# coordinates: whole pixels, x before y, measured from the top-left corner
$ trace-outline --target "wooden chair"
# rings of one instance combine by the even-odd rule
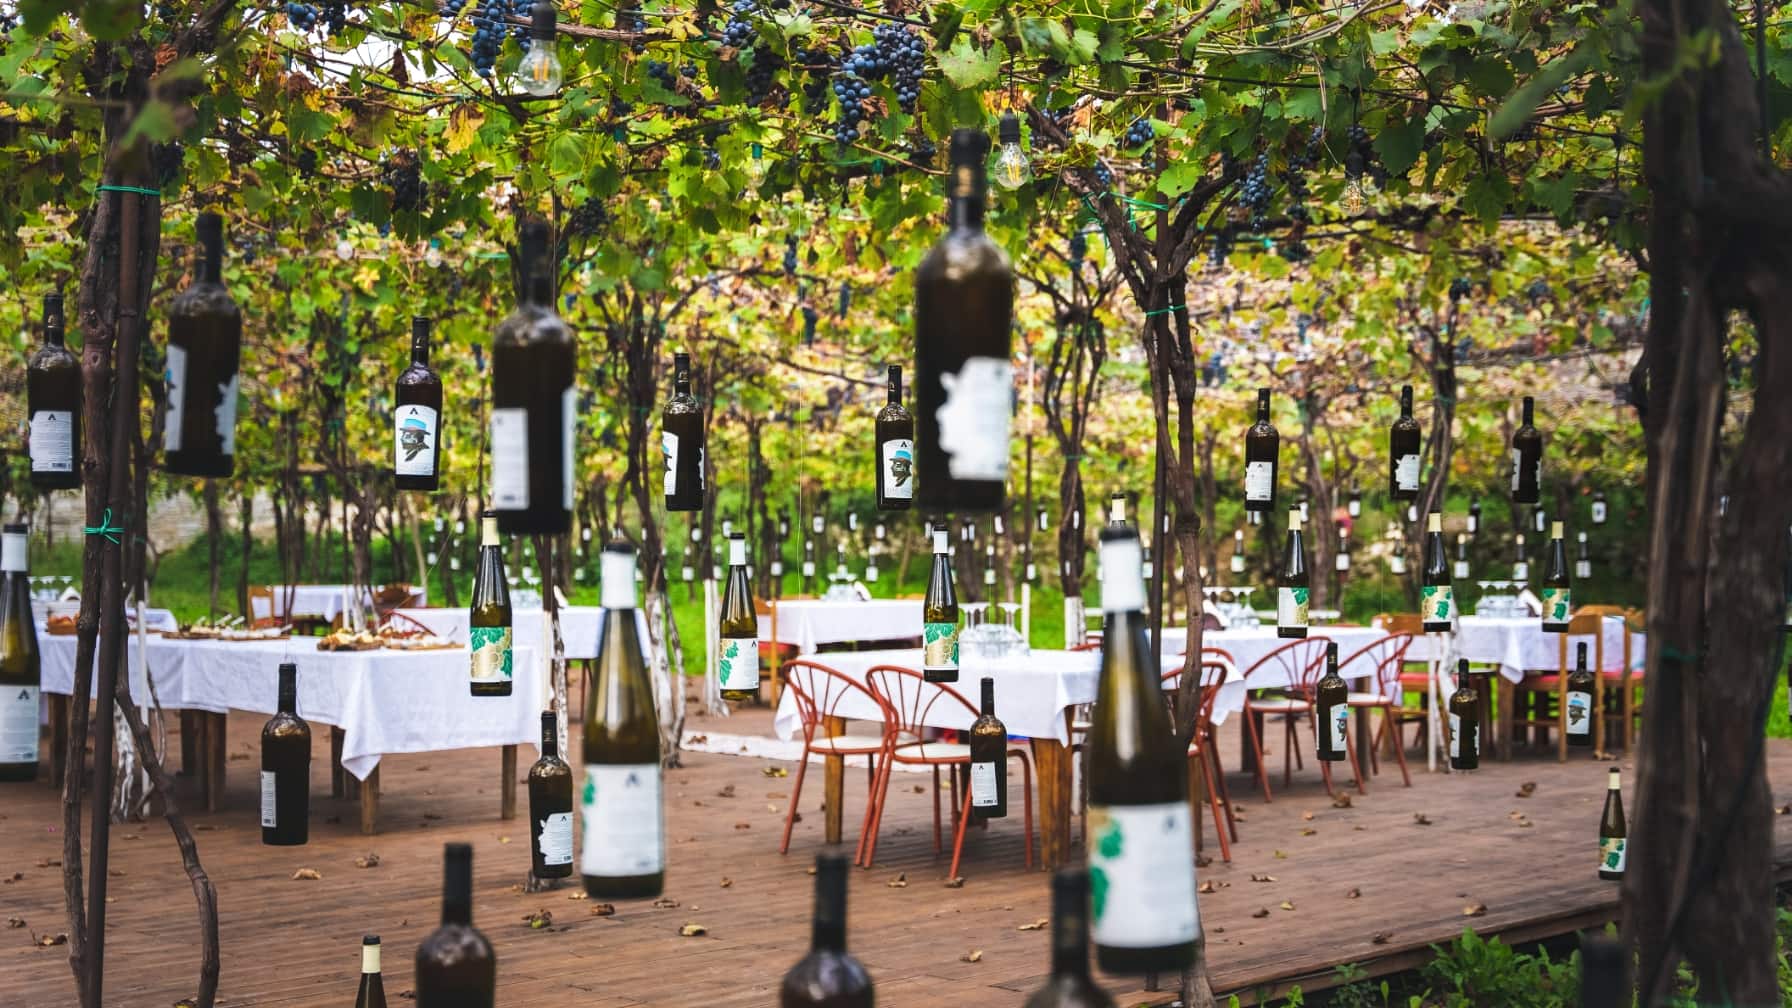
[[[1594,670],[1603,669],[1603,616],[1582,611],[1571,616],[1567,633],[1558,636],[1558,670],[1554,674],[1529,672],[1514,686],[1515,699],[1508,710],[1502,710],[1502,737],[1509,738],[1514,727],[1531,729],[1533,741],[1554,729],[1559,762],[1567,760],[1567,711],[1563,696],[1567,676],[1571,669],[1569,656],[1570,638],[1593,637]],[[1601,711],[1604,677],[1596,673],[1593,711]],[[1595,752],[1600,751],[1595,723]]]
[[[834,757],[863,754],[869,758],[868,792],[873,793],[878,779],[878,759],[886,750],[885,736],[853,736],[844,733],[844,716],[837,713],[841,703],[851,697],[863,697],[872,707],[882,707],[860,683],[824,665],[801,659],[785,664],[786,686],[792,693],[801,722],[803,746],[792,791],[779,852],[787,854],[810,754]],[[868,800],[865,820],[861,828],[861,843],[871,819],[872,805]]]
[[[1233,666],[1232,662],[1206,659],[1204,648],[1195,730],[1188,749],[1190,781],[1196,780],[1195,773],[1199,773],[1224,861],[1230,863],[1230,843],[1237,840],[1236,826],[1225,784],[1211,719],[1214,703]],[[1167,704],[1171,705],[1174,724],[1174,702],[1181,673],[1179,669],[1162,674],[1161,680]],[[1200,848],[1201,831],[1197,829],[1197,852]]]
[[[1624,626],[1620,666],[1608,669],[1604,661],[1599,662],[1600,693],[1615,686],[1617,691],[1619,738],[1628,752],[1641,719],[1641,705],[1635,695],[1642,682],[1642,670],[1634,668],[1633,635],[1646,631],[1646,618],[1640,610],[1612,605],[1584,605],[1579,612],[1597,615],[1605,619],[1622,620]],[[1603,702],[1600,706],[1601,717],[1596,726],[1595,748],[1601,752],[1606,752],[1606,710]]]
[[[1284,722],[1284,784],[1291,783],[1292,761],[1300,760],[1296,722],[1303,717],[1312,717],[1314,710],[1310,688],[1317,677],[1316,669],[1323,664],[1327,640],[1321,637],[1310,637],[1293,641],[1270,652],[1244,673],[1246,699],[1243,708],[1247,737],[1255,757],[1256,773],[1266,801],[1272,801],[1257,719],[1270,715],[1281,715]],[[1265,688],[1251,686],[1252,677],[1265,678],[1279,672],[1287,683]],[[1327,766],[1327,786],[1330,791],[1329,770]]]
[[[970,767],[971,753],[969,744],[922,740],[924,729],[937,704],[950,710],[955,701],[973,720],[980,715],[977,707],[947,684],[928,682],[919,671],[895,666],[875,665],[866,672],[869,691],[884,710],[885,719],[883,771],[874,785],[872,807],[860,847],[859,864],[868,868],[873,864],[880,825],[894,764],[925,765],[933,770],[934,841],[936,853],[941,852],[939,768],[952,767],[949,777],[956,816],[953,856],[948,878],[957,879],[965,833],[970,820],[972,794],[967,782],[962,800],[958,798],[957,769]],[[1031,760],[1025,747],[1008,747],[1007,757],[1019,759],[1023,768],[1024,846],[1026,867],[1032,868],[1032,785]]]
[[[280,617],[275,611],[272,587],[263,585],[250,586],[248,593],[249,611],[246,615],[252,628],[266,628],[280,625]]]
[[[1402,702],[1405,690],[1401,672],[1407,651],[1414,639],[1411,633],[1400,632],[1375,641],[1356,651],[1338,664],[1341,675],[1355,665],[1367,666],[1374,692],[1350,692],[1348,701],[1353,711],[1359,709],[1379,710],[1381,714],[1370,751],[1372,773],[1379,773],[1377,753],[1391,725],[1395,742],[1393,749],[1407,787],[1411,786],[1410,774],[1404,756],[1405,747],[1400,737],[1400,723],[1415,716],[1421,720],[1426,716],[1424,708],[1408,708]]]
[[[771,682],[770,704],[774,707],[778,704],[782,687],[781,667],[799,655],[800,651],[795,645],[781,643],[776,639],[777,629],[776,606],[756,597],[753,602],[756,616],[768,617],[770,633],[766,638],[758,640],[758,657],[762,674]]]

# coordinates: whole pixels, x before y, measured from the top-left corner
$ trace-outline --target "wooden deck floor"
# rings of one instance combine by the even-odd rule
[[[383,935],[388,994],[402,1004],[415,945],[437,922],[442,843],[465,839],[476,846],[475,920],[497,946],[501,1003],[585,1006],[761,1006],[775,1004],[777,979],[805,949],[812,887],[806,869],[821,840],[820,779],[812,773],[789,858],[776,853],[789,779],[765,775],[780,764],[762,759],[693,753],[668,779],[669,908],[627,903],[605,918],[568,890],[524,895],[528,824],[497,819],[498,752],[482,750],[388,758],[383,764],[383,835],[362,837],[351,802],[314,801],[312,844],[301,849],[260,846],[251,769],[260,716],[232,716],[227,811],[197,818],[202,857],[219,890],[224,941],[221,1003],[232,1006],[339,1006],[353,1001],[362,933]],[[1311,764],[1268,805],[1237,775],[1232,790],[1244,817],[1231,865],[1215,861],[1199,873],[1217,889],[1201,900],[1217,990],[1245,992],[1324,983],[1335,964],[1354,962],[1385,972],[1417,965],[1429,944],[1457,935],[1465,925],[1522,938],[1551,935],[1611,917],[1617,890],[1594,876],[1595,842],[1606,764],[1524,757],[1468,776],[1415,774],[1411,790],[1387,770],[1347,808],[1335,808]],[[1046,877],[1022,869],[1018,813],[968,841],[963,888],[944,887],[947,859],[933,856],[923,776],[897,777],[877,868],[853,875],[850,943],[869,966],[884,1005],[1020,1005],[1047,971],[1048,931],[1023,929],[1049,912]],[[115,827],[106,1004],[129,1008],[164,1008],[192,992],[198,950],[192,898],[167,830],[159,821]],[[75,1001],[64,949],[33,947],[33,936],[63,931],[58,803],[42,785],[0,785],[0,878],[0,916],[26,922],[0,932],[0,997],[11,1008],[65,1008]],[[1768,747],[1777,805],[1792,800],[1792,743]],[[722,722],[693,721],[696,732],[765,733],[769,715],[754,712]],[[1106,985],[1125,1005],[1166,1002],[1131,979],[1108,978]],[[853,829],[863,808],[862,772],[849,771],[845,817]],[[319,741],[312,793],[327,795],[327,741]],[[1781,865],[1792,864],[1792,816],[1777,822]],[[552,927],[532,930],[525,920],[538,909],[552,912]],[[685,923],[705,925],[703,937],[679,937]],[[322,880],[293,881],[300,868],[315,868]],[[378,853],[378,867],[357,868],[355,859]]]

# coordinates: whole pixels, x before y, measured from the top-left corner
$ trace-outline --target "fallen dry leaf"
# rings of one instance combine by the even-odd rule
[[[924,787],[917,785],[911,787],[912,793],[916,793],[918,794],[925,793]]]
[[[1049,923],[1049,918],[1041,918],[1031,923],[1021,925],[1017,927],[1017,931],[1034,931],[1044,929]]]
[[[63,862],[59,859],[53,859],[40,860],[35,865],[40,868],[60,867]]]
[[[1280,904],[1280,908],[1285,911],[1291,911],[1295,910],[1295,905],[1290,901],[1285,900]]]
[[[1536,782],[1522,782],[1515,796],[1519,798],[1529,798],[1535,791],[1537,786]]]
[[[788,770],[782,767],[766,767],[761,769],[764,776],[772,778],[781,778],[788,777]]]
[[[1300,832],[1300,836],[1312,836],[1317,834],[1317,830],[1312,828],[1303,828]]]
[[[656,908],[663,909],[670,909],[680,907],[679,901],[668,897],[661,897],[654,900],[651,905]]]
[[[721,888],[731,888],[734,883],[732,879],[728,877],[725,877],[721,879],[719,884]]]
[[[1302,817],[1304,821],[1311,821],[1315,819],[1315,814],[1309,810],[1302,813]]]
[[[1792,814],[1792,804],[1787,804],[1776,808],[1776,813],[1780,815],[1785,815]]]
[[[544,909],[540,909],[521,918],[530,929],[541,929],[550,926],[553,920],[551,911]]]
[[[716,797],[725,798],[733,798],[737,795],[735,785],[730,784],[725,786],[716,793]]]
[[[1346,793],[1341,793],[1333,797],[1332,803],[1334,808],[1348,808],[1352,807],[1352,798],[1350,794]]]
[[[1347,899],[1356,899],[1361,897],[1361,889],[1353,887],[1345,893]]]
[[[1271,913],[1267,907],[1262,907],[1252,913],[1252,917],[1260,919],[1268,917]]]
[[[512,842],[512,838],[507,835],[501,835],[498,839],[499,844],[508,844]]]
[[[585,900],[589,898],[587,893],[582,890],[578,890],[569,894],[566,898],[569,900]]]
[[[25,878],[22,872],[15,871],[4,879],[0,881],[6,884],[10,884],[14,882],[21,881]]]
[[[376,853],[370,851],[367,855],[355,858],[354,863],[357,868],[366,869],[374,868],[379,866],[381,862],[381,857]]]
[[[67,933],[48,934],[40,936],[33,934],[33,941],[36,946],[46,948],[66,944],[68,937]]]
[[[707,934],[707,928],[703,925],[695,923],[686,923],[678,930],[681,937],[693,937],[702,936]]]
[[[8,918],[7,925],[11,929],[17,929],[27,927],[27,922],[23,919],[16,916]]]
[[[734,825],[734,829],[738,831],[751,829],[751,824],[746,822],[736,822]]]
[[[320,880],[322,877],[320,872],[312,868],[300,868],[292,875],[292,880]]]
[[[909,885],[905,873],[899,873],[896,877],[887,881],[886,885],[890,888],[905,888]]]
[[[1289,856],[1285,852],[1279,849],[1277,849],[1272,852],[1275,859],[1285,859]]]
[[[1464,907],[1462,912],[1463,916],[1470,917],[1477,917],[1484,916],[1487,912],[1486,904],[1476,903]]]
[[[1212,864],[1213,858],[1208,855],[1197,855],[1196,862],[1197,867],[1206,867]]]
[[[1273,875],[1253,873],[1249,877],[1251,882],[1272,883],[1278,881]]]
[[[961,957],[961,961],[969,963],[975,963],[980,961],[983,956],[983,951],[980,949],[972,949]]]
[[[111,877],[122,877],[126,875],[125,871],[118,869],[109,869],[108,874]]]
[[[1372,944],[1379,945],[1385,945],[1392,939],[1392,932],[1377,932],[1372,938]]]
[[[596,903],[590,909],[590,914],[594,916],[598,916],[602,917],[613,916],[616,912],[614,905],[609,903]]]
[[[1432,820],[1424,813],[1413,813],[1413,822],[1418,825],[1432,825]]]
[[[1218,891],[1213,881],[1208,880],[1200,883],[1197,890],[1199,894],[1212,894]]]
[[[777,791],[765,793],[767,798],[780,800],[788,798],[789,796],[787,792]]]
[[[442,815],[433,813],[425,813],[423,817],[426,820],[436,821],[443,819]]]

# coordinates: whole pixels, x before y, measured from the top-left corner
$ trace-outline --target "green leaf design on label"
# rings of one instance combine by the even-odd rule
[[[954,622],[926,622],[924,626],[924,665],[935,668],[954,667],[958,664],[958,625]]]
[[[1601,838],[1602,867],[1609,871],[1621,870],[1623,864],[1626,838]]]
[[[494,682],[511,680],[513,676],[512,630],[508,627],[470,627],[469,632],[469,642],[472,653],[472,678],[477,681]]]
[[[1422,611],[1426,620],[1433,622],[1441,622],[1450,621],[1453,617],[1453,590],[1451,586],[1425,586],[1421,588],[1422,600]]]
[[[1294,600],[1297,605],[1304,607],[1308,605],[1310,596],[1310,589],[1303,587],[1297,587],[1292,589]]]
[[[1109,881],[1104,870],[1098,866],[1091,866],[1089,870],[1091,889],[1091,905],[1093,918],[1099,921],[1104,914],[1106,897],[1109,889]]]
[[[1545,587],[1542,592],[1543,621],[1553,623],[1565,623],[1569,621],[1571,612],[1570,589]]]
[[[588,774],[581,795],[581,801],[583,805],[589,806],[595,802],[596,796],[595,778]]]

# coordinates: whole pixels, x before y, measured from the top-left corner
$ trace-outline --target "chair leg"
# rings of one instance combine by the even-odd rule
[[[1411,781],[1403,746],[1395,746],[1394,752],[1406,787],[1411,788]],[[1398,717],[1392,708],[1384,708],[1382,723],[1382,729],[1386,728],[1389,719]],[[1396,734],[1398,734],[1397,722],[1396,724]]]
[[[949,871],[949,879],[959,879],[959,868],[966,829],[970,820],[969,816],[971,799],[970,790],[967,786],[964,790],[961,809],[956,803],[955,807],[959,812],[954,845],[953,857]]]
[[[1379,774],[1378,758],[1377,751],[1381,744],[1385,726],[1385,719],[1378,724],[1370,740],[1369,752],[1371,764],[1371,774]]]
[[[799,760],[799,768],[793,786],[780,850],[781,854],[787,854],[795,817],[799,804],[800,794],[808,763],[809,749],[806,744]]]
[[[1558,675],[1557,689],[1555,695],[1557,722],[1556,729],[1558,756],[1558,762],[1566,763],[1567,758],[1567,716],[1565,698],[1565,688],[1566,674]]]
[[[1228,838],[1228,825],[1229,813],[1223,813],[1219,800],[1218,791],[1215,781],[1214,765],[1206,757],[1211,746],[1202,746],[1197,757],[1201,765],[1201,770],[1206,788],[1209,808],[1213,818],[1215,831],[1220,845],[1223,861],[1230,863],[1230,844]]]
[[[876,849],[881,828],[881,820],[887,805],[889,787],[895,763],[892,749],[888,751],[884,762],[883,783],[875,808],[875,812],[870,824],[870,831],[861,864],[868,870],[874,863]]]
[[[942,851],[941,828],[941,820],[938,794],[940,781],[938,764],[932,768],[933,785],[932,790],[933,822],[933,836],[936,854]]]
[[[1283,719],[1284,729],[1284,787],[1291,787],[1291,771],[1292,759],[1296,756],[1299,745],[1295,729],[1293,716],[1284,715]]]
[[[1208,732],[1208,744],[1203,746],[1203,754],[1212,758],[1212,778],[1226,816],[1228,832],[1232,843],[1238,842],[1238,834],[1225,779],[1222,759],[1213,733]]]
[[[1244,713],[1246,732],[1255,757],[1255,771],[1267,804],[1271,801],[1270,789],[1265,765],[1263,749],[1259,737],[1255,718],[1247,709]]]
[[[1030,870],[1033,865],[1033,827],[1032,804],[1033,788],[1030,759],[1024,751],[1015,751],[1010,754],[1019,757],[1023,768],[1023,808],[1024,850],[1025,866]]]
[[[867,805],[861,829],[861,834],[854,862],[868,868],[872,865],[867,851],[874,846],[877,824],[881,816],[881,806],[887,795],[890,764],[894,762],[881,753],[870,758],[875,770],[867,799]]]

